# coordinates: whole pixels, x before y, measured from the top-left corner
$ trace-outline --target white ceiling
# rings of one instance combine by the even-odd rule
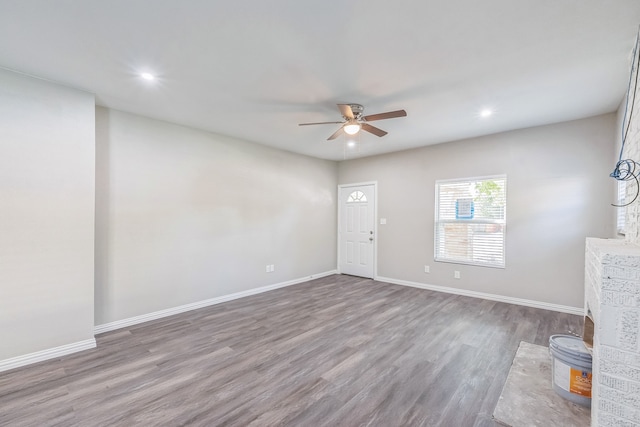
[[[392,1],[374,0],[270,1],[158,0],[0,0],[0,66],[94,92],[100,105],[228,135],[290,151],[333,160],[365,156],[515,129],[581,118],[614,111],[625,94],[633,45],[640,18],[640,0],[430,0]],[[356,149],[346,149],[346,136],[332,142],[325,141],[339,125],[297,127],[300,122],[341,120],[335,103],[362,103],[366,115],[404,108],[409,116],[374,123],[390,133],[382,138],[361,132]],[[159,75],[153,84],[138,77],[143,70]],[[489,119],[479,118],[478,113],[485,106],[496,110]]]

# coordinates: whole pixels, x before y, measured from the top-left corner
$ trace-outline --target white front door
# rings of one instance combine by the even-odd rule
[[[339,269],[341,273],[369,278],[374,278],[375,230],[375,184],[367,184],[365,185],[341,186],[339,193],[340,206],[339,227]]]

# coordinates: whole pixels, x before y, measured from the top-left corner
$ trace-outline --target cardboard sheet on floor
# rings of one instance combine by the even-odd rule
[[[590,425],[590,409],[575,404],[561,397],[553,391],[551,377],[551,359],[548,347],[531,344],[521,341],[500,397],[493,414],[494,420],[502,425],[512,427],[532,427],[536,426],[551,427],[582,427]]]

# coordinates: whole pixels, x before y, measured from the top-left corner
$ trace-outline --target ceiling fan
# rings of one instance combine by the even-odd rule
[[[342,126],[327,139],[330,140],[335,139],[343,133],[350,135],[354,135],[362,129],[379,137],[385,136],[387,132],[371,125],[368,122],[399,117],[403,117],[407,115],[406,110],[400,110],[370,115],[364,116],[362,115],[364,108],[361,104],[337,104],[339,110],[343,117],[344,121],[308,123],[302,123],[298,126],[302,126],[324,124],[342,124]]]

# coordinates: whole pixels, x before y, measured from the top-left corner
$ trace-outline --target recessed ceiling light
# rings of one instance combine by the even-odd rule
[[[480,116],[485,118],[491,116],[493,113],[493,111],[489,109],[484,109],[480,112]]]
[[[149,73],[145,72],[140,74],[141,77],[146,80],[151,81],[155,79],[155,76]]]
[[[350,140],[352,141],[348,141],[347,145],[349,146],[347,147],[354,147],[356,143],[354,142],[356,141]]]

